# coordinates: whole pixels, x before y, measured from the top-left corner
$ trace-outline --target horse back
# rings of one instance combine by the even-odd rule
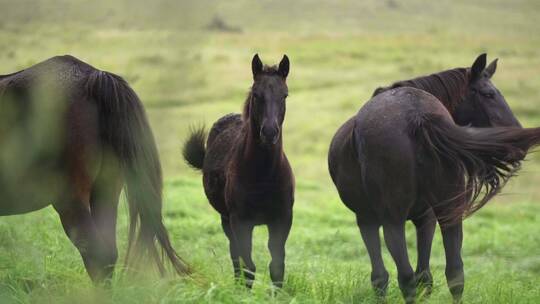
[[[239,131],[242,123],[242,119],[240,114],[234,113],[229,113],[216,121],[213,125],[209,133],[207,141],[207,146],[211,146],[218,136],[223,135],[229,139],[231,127],[234,131]]]
[[[12,87],[30,89],[39,84],[38,81],[44,82],[48,85],[55,85],[62,86],[63,89],[80,89],[86,82],[88,75],[97,69],[75,57],[68,55],[63,56],[56,56],[17,72],[5,75],[0,75],[0,92],[8,89]]]
[[[241,115],[232,113],[224,116],[215,122],[210,131],[207,141],[207,150],[204,163],[203,171],[207,171],[224,170],[225,163],[236,141],[237,141],[242,128],[242,120]]]

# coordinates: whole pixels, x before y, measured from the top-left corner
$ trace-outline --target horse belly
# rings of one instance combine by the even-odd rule
[[[210,204],[216,211],[222,215],[227,215],[228,211],[225,202],[224,191],[225,179],[224,175],[222,171],[214,170],[216,171],[209,171],[203,173],[203,184],[205,193],[208,200]]]
[[[0,186],[0,214],[1,216],[27,213],[41,209],[52,203],[58,195],[56,189],[59,186],[49,180],[35,180],[30,180],[14,181],[6,183],[2,183]]]
[[[27,155],[12,159],[6,156],[9,148],[1,150],[3,158],[0,164],[0,215],[4,215],[21,214],[38,210],[47,206],[56,200],[65,188],[66,182],[66,174],[62,168],[62,161],[59,154],[51,155],[47,156],[39,153],[35,155]]]

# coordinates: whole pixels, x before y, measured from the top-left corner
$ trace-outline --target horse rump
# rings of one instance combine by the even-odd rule
[[[450,199],[444,202],[430,202],[434,207],[434,204],[457,204],[452,206],[446,206],[451,210],[444,221],[453,222],[464,217],[471,215],[482,207],[501,190],[508,180],[519,170],[521,162],[525,157],[529,149],[540,144],[540,128],[533,128],[525,129],[517,127],[475,128],[457,126],[447,118],[434,114],[415,114],[409,125],[409,133],[426,153],[434,168],[426,168],[438,176],[437,180],[444,180],[441,175],[445,169],[450,168],[457,170],[457,174],[464,178],[464,193],[459,193],[460,199]],[[434,198],[432,193],[429,197]]]

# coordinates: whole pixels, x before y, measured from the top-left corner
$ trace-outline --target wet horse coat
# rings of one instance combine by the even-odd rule
[[[479,209],[501,190],[506,182],[516,171],[529,148],[540,143],[540,129],[522,129],[502,96],[489,80],[496,70],[496,60],[486,68],[485,55],[480,55],[471,68],[455,69],[407,81],[400,81],[389,87],[377,89],[371,99],[337,131],[332,141],[328,157],[330,173],[344,204],[356,214],[358,225],[372,263],[372,285],[381,296],[385,294],[389,278],[380,253],[379,227],[383,226],[385,242],[398,268],[398,283],[408,303],[414,301],[416,284],[428,285],[428,293],[432,282],[429,262],[436,217],[440,223],[446,255],[446,275],[451,292],[457,302],[461,299],[464,283],[463,265],[461,257],[462,229],[461,218]],[[412,219],[417,229],[418,261],[416,271],[411,269],[405,243],[404,222]],[[468,126],[493,128],[459,127],[456,122]]]

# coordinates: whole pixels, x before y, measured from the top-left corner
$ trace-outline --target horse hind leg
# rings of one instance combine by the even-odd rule
[[[85,157],[86,150],[68,150],[70,168],[67,176],[69,181],[68,190],[65,196],[52,204],[60,217],[65,232],[81,254],[86,270],[93,281],[97,283],[110,278],[117,258],[114,233],[116,218],[116,205],[118,201],[118,196],[121,186],[113,189],[108,183],[112,181],[104,176],[110,177],[109,169],[96,170],[92,175]],[[78,145],[70,145],[71,149],[82,146]],[[102,165],[102,167],[110,167]]]
[[[73,198],[64,200],[53,205],[60,217],[64,230],[72,242],[79,251],[83,260],[86,269],[91,279],[96,283],[103,281],[110,274],[106,266],[111,264],[111,256],[109,251],[105,250],[106,246],[99,234],[88,207],[88,201],[74,196]]]
[[[417,240],[417,249],[418,253],[417,258],[417,265],[415,273],[417,282],[417,287],[424,287],[424,295],[430,295],[432,290],[433,282],[433,278],[430,269],[430,264],[429,266],[433,238],[436,226],[436,218],[431,207],[423,214],[419,217],[412,220],[416,228]]]
[[[450,217],[454,212],[454,206],[458,206],[462,203],[459,200],[464,198],[457,195],[465,192],[459,173],[447,170],[445,178],[448,185],[453,185],[453,187],[445,187],[443,192],[438,193],[437,201],[440,202],[431,205],[441,228],[446,260],[446,266],[445,273],[449,289],[455,303],[460,303],[461,301],[464,289],[464,268],[461,253],[463,238],[463,231],[461,218],[454,221],[449,221]],[[448,198],[455,198],[453,200]]]
[[[98,202],[104,191],[95,192],[94,185],[107,161],[100,149],[100,140],[98,124],[99,120],[93,104],[84,99],[78,99],[71,102],[66,113],[66,123],[65,146],[62,148],[65,160],[65,171],[63,176],[66,182],[65,187],[65,194],[52,204],[60,217],[64,229],[69,238],[79,251],[83,260],[86,269],[91,279],[98,284],[112,275],[112,266],[116,261],[117,254],[100,232],[103,223],[110,222],[104,218],[111,218],[109,210],[106,210],[105,205]],[[100,227],[95,223],[97,218]],[[108,232],[109,242],[111,237]]]
[[[369,255],[372,269],[371,276],[371,281],[373,289],[378,297],[385,297],[386,295],[388,285],[389,275],[385,267],[381,253],[381,246],[379,232],[380,225],[376,224],[364,223],[357,215],[357,224]]]
[[[106,278],[111,278],[117,260],[118,254],[116,238],[117,209],[120,195],[124,182],[119,163],[111,159],[108,160],[103,158],[101,169],[93,185],[90,200],[91,215],[101,240],[103,240],[101,251],[104,253],[103,260],[105,264],[102,266],[103,270],[103,276]]]
[[[442,225],[441,229],[446,258],[446,265],[445,274],[447,279],[447,283],[455,303],[460,303],[461,301],[464,289],[464,274],[463,263],[461,255],[461,251],[463,238],[462,223],[461,221],[455,224],[447,226]]]
[[[416,292],[416,288],[415,275],[409,261],[405,237],[405,222],[398,223],[388,223],[383,225],[383,229],[385,242],[397,267],[398,275],[398,283],[406,303],[414,303]]]

